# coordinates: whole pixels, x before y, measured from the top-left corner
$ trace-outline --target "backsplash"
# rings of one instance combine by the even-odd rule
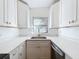
[[[12,28],[0,27],[0,38],[9,38],[17,36],[19,33],[17,28]]]
[[[33,34],[32,33],[31,34],[32,30],[31,28],[21,28],[23,29],[19,29],[19,36],[25,36]]]
[[[10,28],[0,27],[0,38],[8,38],[18,36],[20,33],[20,35],[24,35],[24,36],[29,34],[30,29],[29,31],[29,29],[25,30],[27,29],[18,30],[17,28]],[[79,39],[79,27],[73,27],[71,28],[65,28],[59,29],[59,35],[61,36],[65,36],[77,39]],[[57,32],[53,31],[51,31],[47,34],[44,34],[48,36],[57,35]]]
[[[65,28],[59,29],[59,35],[62,36],[60,35],[64,36],[71,37],[69,38],[79,39],[79,27],[73,27],[71,28]]]
[[[58,29],[48,29],[48,33],[41,34],[44,36],[48,36],[53,37],[54,36],[58,36]]]

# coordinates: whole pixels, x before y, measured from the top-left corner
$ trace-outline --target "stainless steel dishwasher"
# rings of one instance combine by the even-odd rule
[[[55,55],[54,56],[55,59],[65,59],[65,54],[56,44],[52,43],[52,48],[54,52]]]
[[[9,54],[0,54],[0,59],[10,59],[9,56]]]

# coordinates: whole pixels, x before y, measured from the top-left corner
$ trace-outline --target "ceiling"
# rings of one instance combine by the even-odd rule
[[[25,0],[23,1],[27,2],[28,5],[32,8],[37,8],[44,7],[48,7],[55,1],[53,0]]]

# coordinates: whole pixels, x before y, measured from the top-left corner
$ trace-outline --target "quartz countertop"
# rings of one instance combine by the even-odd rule
[[[53,42],[63,51],[73,59],[79,59],[79,45],[78,47],[79,43],[79,42],[71,39],[72,38],[59,37],[47,37],[47,39],[51,40]],[[18,46],[23,42],[30,39],[32,37],[18,37],[20,36],[16,37],[11,39],[12,38],[8,39],[0,39],[0,54],[3,54],[8,53],[14,49]],[[32,38],[32,40],[33,40],[33,39]]]
[[[0,55],[2,53],[3,54],[8,53],[14,49],[21,44],[21,43],[30,38],[31,37],[14,37],[16,38],[12,38],[5,40],[7,39],[0,39]]]
[[[51,41],[55,43],[63,52],[66,52],[64,53],[71,57],[71,59],[79,59],[79,41],[76,41],[76,40],[72,38],[62,37],[49,37],[47,38],[52,40]]]

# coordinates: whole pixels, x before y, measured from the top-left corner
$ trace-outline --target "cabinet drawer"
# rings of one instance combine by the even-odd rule
[[[51,40],[35,40],[37,41],[33,40],[31,41],[27,41],[27,59],[50,59],[51,58],[50,54],[51,54],[50,41]]]
[[[27,41],[27,44],[32,45],[39,44],[39,41]]]
[[[33,48],[39,46],[40,46],[39,41],[27,41],[27,49],[28,47],[31,48],[29,47]]]
[[[50,41],[40,41],[39,43],[41,47],[50,47]]]
[[[38,46],[43,47],[50,47],[50,41],[27,41],[27,47],[40,47]]]

